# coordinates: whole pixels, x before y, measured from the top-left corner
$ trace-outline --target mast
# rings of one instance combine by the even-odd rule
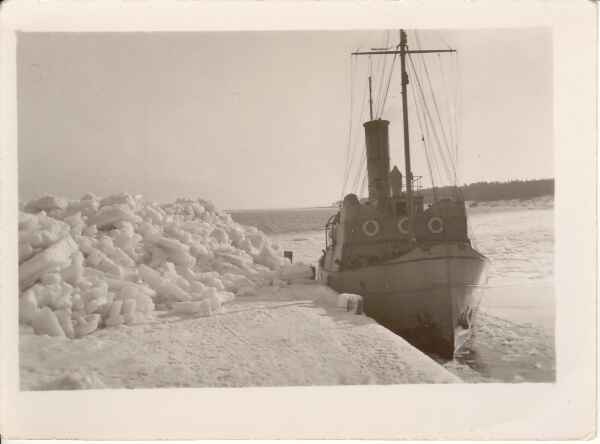
[[[373,109],[372,90],[372,77],[370,76],[368,77],[369,97],[369,102],[370,116],[370,120],[373,120]]]
[[[353,52],[352,55],[378,55],[399,54],[401,67],[401,87],[403,120],[403,134],[406,181],[406,191],[408,207],[409,225],[409,235],[412,240],[414,237],[414,215],[412,173],[411,168],[409,126],[408,119],[408,109],[407,86],[409,82],[408,75],[406,68],[406,56],[412,54],[444,53],[445,52],[457,52],[453,49],[439,50],[408,50],[407,35],[405,29],[400,29],[400,42],[395,50],[388,50],[374,49],[370,51],[363,51]],[[369,87],[371,83],[371,79],[369,75]]]
[[[410,141],[409,132],[407,96],[407,85],[409,81],[406,69],[407,37],[405,30],[400,30],[400,42],[399,47],[400,51],[401,73],[401,89],[402,103],[403,125],[405,168],[406,191],[408,208],[409,230],[409,236],[412,240],[414,236],[414,230],[413,215],[414,209],[413,200],[412,177],[410,153]]]

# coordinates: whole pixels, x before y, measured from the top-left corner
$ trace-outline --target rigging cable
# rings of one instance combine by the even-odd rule
[[[360,193],[359,187],[361,182],[361,178],[363,174],[363,170],[366,170],[366,152],[364,149],[363,151],[360,162],[356,171],[355,176],[351,190]],[[372,77],[373,69],[372,58],[373,57],[369,56],[369,77]],[[371,97],[368,98],[371,100]]]
[[[458,54],[455,54],[455,71],[456,81],[455,100],[457,111],[455,115],[455,122],[457,138],[456,143],[456,157],[457,165],[459,165],[459,146],[461,146],[462,140],[462,102],[461,85],[462,85],[460,61]],[[459,193],[462,199],[465,200],[461,189],[459,187]]]
[[[450,118],[452,119],[450,126],[450,130],[451,144],[454,149],[454,158],[456,167],[455,172],[456,176],[458,173],[458,149],[459,145],[458,136],[458,121],[457,117],[458,109],[459,83],[456,82],[458,74],[457,65],[458,53],[456,52],[452,54],[454,62],[454,70],[455,88],[454,90],[455,94],[453,100],[447,100],[446,102],[448,105]],[[445,77],[441,55],[438,53],[438,59],[440,63],[440,69],[443,80],[444,89],[450,91],[450,86]],[[451,45],[446,40],[442,32],[437,30],[436,33],[447,49],[452,49]],[[456,178],[454,182],[458,182]]]
[[[452,117],[454,113],[449,99],[444,101],[447,108],[449,119],[449,146],[450,156],[452,156],[455,167],[453,172],[454,176],[454,184],[456,187],[457,180],[456,161],[457,163],[456,154],[456,146],[455,141],[453,120]],[[449,91],[448,85],[446,79],[445,70],[444,72],[441,56],[442,55],[438,54],[438,58],[440,69],[440,74],[442,81],[444,91]]]
[[[352,157],[352,161],[348,174],[348,180],[350,179],[351,173],[353,169],[353,165],[355,164],[354,160],[358,158],[355,154],[357,151],[357,146],[358,148],[360,137],[356,137],[354,142],[351,157]],[[360,117],[359,117],[362,121],[365,111],[365,102],[363,99],[363,105],[361,109]],[[359,161],[359,166],[357,171],[360,172],[360,157],[358,157]],[[354,187],[351,187],[350,190],[354,191]],[[356,178],[354,181],[349,181],[352,182],[356,182]],[[348,182],[347,185],[349,184]]]
[[[383,99],[381,107],[379,111],[379,118],[381,118],[385,109],[386,104],[389,92],[389,89],[394,69],[397,56],[397,54],[394,54],[389,74],[385,91],[385,96],[384,94]]]
[[[344,194],[344,190],[348,173],[350,162],[351,147],[352,137],[352,131],[353,121],[352,117],[353,113],[354,97],[354,73],[355,59],[352,55],[350,58],[350,104],[349,115],[348,132],[348,136],[346,156],[346,163],[344,171],[344,180],[342,185],[341,194],[340,198],[342,199]]]
[[[455,185],[457,196],[462,199],[464,197],[461,189],[458,185],[458,178],[460,175],[458,170],[460,165],[459,158],[459,149],[461,142],[461,126],[459,122],[462,122],[461,115],[461,103],[460,86],[462,83],[460,79],[461,70],[460,70],[458,53],[456,51],[453,55],[454,65],[454,71],[453,75],[455,84],[454,87],[454,101],[450,101],[454,106],[454,111],[451,115],[453,119],[453,124],[451,127],[454,129],[453,142],[455,166]],[[448,49],[452,49],[451,47],[444,37],[441,31],[436,31],[439,37]]]
[[[434,140],[433,149],[431,155],[434,172],[438,174],[441,183],[446,182],[440,170],[443,169],[445,173],[447,180],[450,181],[452,176],[449,164],[444,154],[444,150],[437,130],[430,112],[423,86],[420,80],[421,76],[419,73],[418,65],[414,61],[411,54],[409,54],[409,61],[416,80],[417,85],[420,95],[416,94],[422,104],[423,113],[422,113],[424,125],[428,140]],[[413,83],[413,90],[417,89]],[[416,30],[415,32],[415,41],[416,39]],[[439,163],[436,158],[439,157]],[[436,164],[439,168],[435,168]]]
[[[448,163],[445,158],[443,154],[443,147],[439,137],[438,133],[435,129],[429,108],[427,105],[427,103],[419,77],[415,75],[415,78],[417,82],[417,85],[426,114],[430,121],[433,135],[438,147],[444,168],[446,172],[448,179],[451,180],[452,176]],[[417,71],[411,54],[409,54],[409,61],[412,67],[414,73],[418,72]]]
[[[353,185],[351,189],[352,191],[356,190],[357,194],[360,194],[360,188],[362,185],[360,184],[364,182],[364,177],[361,183],[361,179],[366,172],[366,152],[367,151],[363,150],[360,163],[358,168],[355,174],[355,177],[353,181]],[[369,77],[372,77],[373,69],[372,58],[373,57],[369,56]],[[371,100],[371,97],[368,98]]]
[[[425,58],[421,59],[426,76],[427,81],[429,86],[430,93],[434,106],[434,107],[442,135],[442,139],[448,152],[449,159],[453,160],[451,152],[450,143],[444,129],[444,125],[442,120],[441,115],[440,109],[434,92],[433,83],[430,76],[428,67]],[[421,47],[420,40],[416,30],[415,32],[416,40],[419,48]]]
[[[356,147],[358,146],[358,142],[360,138],[355,138],[349,155],[349,159],[347,171],[344,177],[344,183],[342,193],[342,198],[347,189],[347,187],[351,181],[350,180],[351,174],[355,163],[355,159]],[[358,117],[362,121],[364,115],[366,103],[366,97],[368,89],[368,84],[365,84],[362,97],[361,104],[361,108]]]
[[[381,66],[380,81],[377,93],[377,105],[380,105],[382,101],[383,80],[385,76],[385,72],[387,64],[387,58],[384,54],[384,56],[380,58],[382,59]],[[389,45],[389,31],[386,31],[385,36],[385,45],[382,47],[387,48]]]
[[[367,176],[366,172],[364,172],[362,177],[362,181],[361,182],[360,187],[358,190],[357,197],[358,195],[359,199],[362,193],[364,196],[365,183]]]
[[[425,138],[425,133],[421,119],[419,111],[420,111],[417,101],[417,97],[414,85],[414,83],[411,83],[411,87],[413,92],[413,102],[415,106],[415,113],[417,117],[419,128],[421,132],[421,139],[423,143],[426,160],[430,176],[432,186],[432,190],[434,198],[434,202],[437,201],[436,189],[433,170],[431,160],[428,152],[426,139]]]
[[[360,191],[359,186],[361,182],[361,179],[363,175],[363,172],[367,169],[365,168],[366,164],[366,154],[364,151],[361,157],[361,159],[360,166],[356,173],[352,188],[352,190],[357,192],[357,195]]]
[[[454,118],[455,132],[455,158],[457,166],[459,165],[459,147],[461,143],[462,133],[462,125],[460,124],[462,121],[462,96],[460,93],[460,85],[462,85],[460,64],[457,52],[454,55],[455,96],[454,100],[455,108]],[[477,235],[471,224],[469,224],[468,227],[469,237],[473,244]],[[463,201],[464,199],[463,190],[458,186],[456,186],[457,194]],[[444,37],[440,34],[441,38],[450,49],[450,47],[443,38]]]
[[[433,85],[430,77],[429,70],[425,61],[423,57],[422,62],[428,83],[429,84],[430,92],[436,114],[442,135],[442,138],[445,144],[445,147],[448,152],[449,158],[453,168],[455,171],[456,167],[454,164],[450,148],[448,145],[448,139],[444,130],[444,126],[442,121],[441,116],[435,95],[433,89]],[[421,48],[420,39],[416,30],[415,33],[418,48]],[[452,173],[449,178],[451,181],[454,176]]]
[[[448,114],[448,120],[449,122],[448,127],[449,145],[452,150],[455,146],[454,140],[455,138],[454,134],[453,115],[453,108],[450,100],[446,99],[449,94],[444,96],[442,107],[445,107],[445,109]],[[450,91],[444,68],[441,54],[437,54],[437,58],[438,62],[440,76],[442,83],[442,87],[444,91]]]
[[[433,125],[429,123],[426,113],[427,104],[424,98],[424,94],[422,99],[416,92],[416,88],[414,83],[411,84],[413,94],[419,106],[420,104],[420,113],[418,116],[421,120],[423,124],[425,136],[426,140],[430,140],[433,129],[430,129]],[[436,149],[431,151],[434,151],[430,153],[431,163],[432,185],[434,185],[435,179],[437,176],[442,182],[442,176],[438,169],[439,164],[435,156]],[[424,100],[421,106],[420,100]],[[444,164],[443,158],[441,162],[443,166]],[[415,73],[415,77],[418,77],[416,71]],[[437,151],[439,154],[439,147]]]

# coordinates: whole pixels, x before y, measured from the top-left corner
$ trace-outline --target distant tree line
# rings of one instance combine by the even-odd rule
[[[514,180],[506,182],[479,182],[473,183],[459,187],[459,192],[464,200],[469,201],[484,201],[507,200],[517,199],[524,200],[554,194],[554,179],[540,179],[538,180]],[[435,189],[438,198],[450,197],[456,195],[456,187],[446,186]],[[425,198],[425,200],[429,202],[433,201],[433,189],[428,188],[421,191]]]

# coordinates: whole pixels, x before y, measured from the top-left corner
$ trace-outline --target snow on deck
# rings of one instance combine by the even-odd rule
[[[22,327],[20,338],[21,390],[114,388],[281,386],[304,385],[435,383],[452,383],[460,380],[407,342],[364,315],[357,315],[336,306],[337,293],[321,284],[305,284],[262,287],[255,295],[240,297],[225,305],[223,312],[209,317],[185,317],[158,312],[146,323],[106,328],[78,339],[33,334],[30,327]]]

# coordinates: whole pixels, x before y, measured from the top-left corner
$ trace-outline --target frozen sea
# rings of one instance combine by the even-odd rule
[[[491,260],[488,283],[472,338],[460,355],[450,362],[439,361],[449,370],[469,382],[549,382],[555,380],[554,324],[555,312],[553,273],[554,232],[553,219],[553,199],[549,196],[532,200],[490,202],[468,207],[470,236],[475,247]],[[324,226],[329,216],[336,212],[335,208],[314,208],[310,209],[254,210],[230,212],[237,222],[258,227],[278,242],[282,249],[294,251],[294,262],[316,263],[324,246]]]

